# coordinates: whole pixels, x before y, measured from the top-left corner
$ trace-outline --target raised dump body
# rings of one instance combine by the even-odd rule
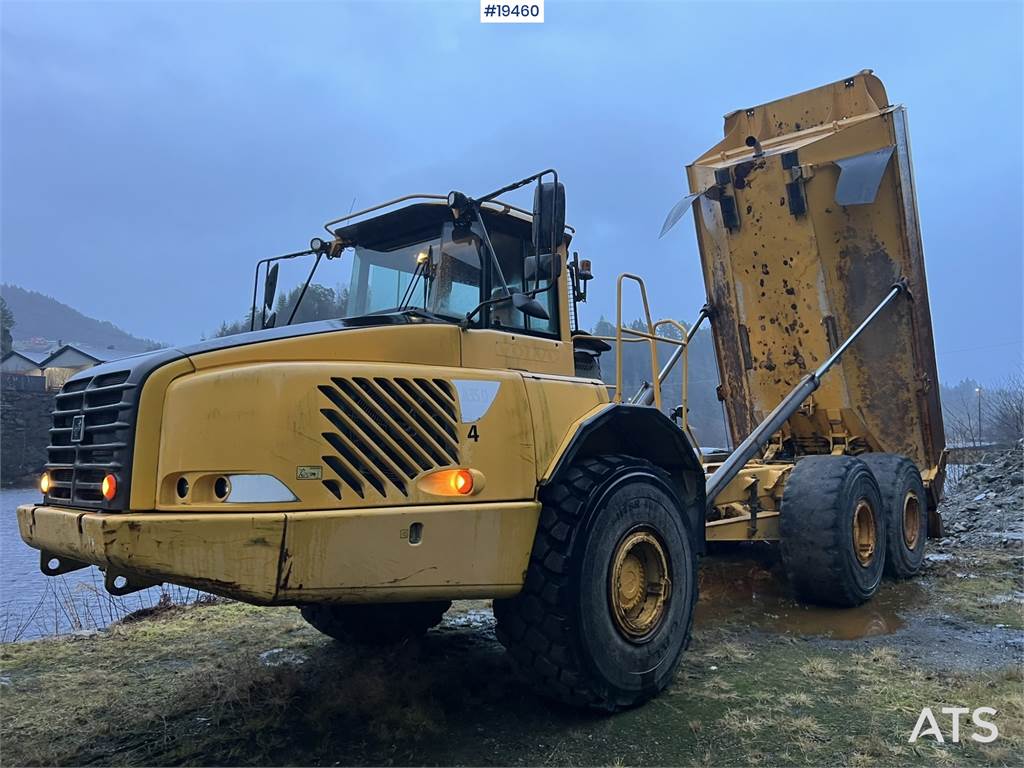
[[[691,192],[698,193],[695,218],[705,282],[714,312],[715,344],[732,440],[739,444],[807,373],[814,371],[860,323],[898,280],[906,279],[911,301],[895,301],[857,340],[798,413],[790,417],[765,454],[767,459],[813,454],[887,452],[909,456],[920,468],[933,510],[942,492],[944,439],[929,306],[904,106],[890,106],[882,82],[867,70],[853,77],[760,106],[735,111],[725,117],[725,138],[687,168]]]

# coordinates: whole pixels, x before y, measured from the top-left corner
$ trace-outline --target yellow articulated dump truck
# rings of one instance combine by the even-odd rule
[[[257,604],[298,606],[308,623],[332,637],[382,644],[417,635],[438,624],[453,598],[493,598],[498,637],[539,692],[569,703],[611,710],[640,703],[665,688],[689,639],[697,594],[697,562],[708,541],[776,541],[795,591],[807,601],[850,607],[873,597],[883,576],[912,577],[921,567],[926,537],[940,534],[943,446],[927,295],[904,109],[890,106],[880,80],[865,71],[849,79],[726,116],[725,138],[687,168],[691,193],[668,215],[665,232],[692,207],[709,301],[694,324],[652,320],[601,339],[578,328],[576,305],[586,300],[592,265],[568,250],[576,232],[565,223],[565,190],[552,169],[485,194],[412,195],[329,222],[306,250],[259,262],[254,283],[251,332],[107,363],[72,376],[57,396],[41,503],[18,508],[20,530],[50,576],[98,565],[110,592],[121,595],[166,581]],[[703,453],[688,424],[686,402],[669,401],[661,385],[704,320],[712,326],[734,451]],[[297,324],[272,312],[281,259],[311,258],[308,286],[321,263],[342,260],[351,270],[346,317]],[[651,382],[633,394],[598,379],[598,356],[628,342],[651,347]],[[533,210],[516,208],[501,197],[519,188],[533,188]],[[630,286],[646,300],[642,279],[623,274],[617,293]],[[661,371],[656,344],[675,345]]]

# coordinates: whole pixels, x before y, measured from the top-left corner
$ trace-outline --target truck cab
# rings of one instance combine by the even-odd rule
[[[65,572],[91,563],[104,569],[110,591],[122,594],[166,580],[249,601],[275,603],[320,599],[389,600],[444,596],[491,597],[514,593],[521,586],[538,513],[536,490],[570,424],[609,399],[601,381],[575,377],[566,250],[572,233],[563,226],[553,247],[538,249],[531,214],[504,204],[483,204],[474,219],[460,218],[440,195],[329,225],[332,241],[311,256],[351,260],[347,317],[276,327],[265,311],[252,316],[256,330],[105,364],[73,376],[57,396],[41,505],[25,506],[18,512],[24,539],[42,550],[44,572]],[[513,305],[511,296],[533,291],[530,315]]]

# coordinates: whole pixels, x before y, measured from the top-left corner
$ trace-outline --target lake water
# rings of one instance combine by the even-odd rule
[[[165,590],[176,603],[192,602],[201,595],[197,591],[174,587],[156,587],[123,597],[115,597],[108,594],[103,587],[103,575],[95,566],[56,577],[45,576],[39,569],[39,552],[25,544],[20,537],[16,516],[17,505],[42,501],[37,489],[0,489],[0,642],[8,642],[105,627],[134,611],[155,605]]]

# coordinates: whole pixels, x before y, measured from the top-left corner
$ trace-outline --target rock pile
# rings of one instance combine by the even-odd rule
[[[968,466],[959,481],[951,490],[947,481],[947,493],[939,508],[943,519],[946,536],[940,545],[1024,547],[1024,441],[1014,449],[988,455],[982,462]]]

